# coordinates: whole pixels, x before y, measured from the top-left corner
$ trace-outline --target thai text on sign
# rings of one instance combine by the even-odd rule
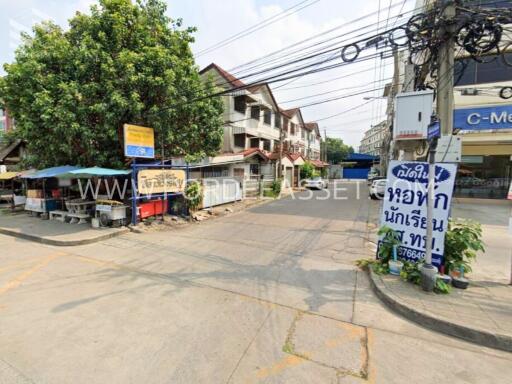
[[[183,170],[165,170],[152,169],[148,170],[142,170],[138,172],[137,183],[138,181],[138,190],[139,194],[148,194],[146,195],[162,193],[179,193],[184,192],[186,180],[186,172]]]
[[[401,239],[402,243],[398,250],[398,257],[415,261],[425,258],[428,196],[427,190],[428,184],[428,163],[420,162],[411,162],[391,161],[388,169],[386,190],[384,196],[381,223],[397,231]],[[435,190],[433,202],[433,220],[432,259],[433,264],[438,266],[441,264],[444,252],[444,238],[447,228],[451,201],[456,173],[456,165],[439,163],[435,167]]]

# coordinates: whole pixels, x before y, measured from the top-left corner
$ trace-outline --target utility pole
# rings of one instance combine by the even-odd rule
[[[444,7],[442,15],[443,22],[437,32],[439,40],[442,41],[439,52],[439,65],[437,81],[437,99],[436,107],[437,113],[441,127],[441,135],[453,135],[453,119],[454,99],[453,90],[454,84],[453,75],[455,42],[453,21],[456,15],[456,9],[454,0],[439,0],[438,2]],[[432,264],[433,221],[435,172],[435,155],[437,143],[436,138],[430,142],[429,159],[429,174],[427,208],[427,222],[425,260],[421,272],[421,284],[423,289],[427,291],[433,291],[435,284],[437,270]]]
[[[324,129],[324,157],[323,161],[327,163],[327,140],[326,129]]]
[[[439,67],[437,81],[437,113],[441,126],[441,135],[452,135],[453,131],[454,87],[454,80],[453,76],[455,45],[454,26],[453,21],[456,15],[456,9],[454,0],[440,0],[440,3],[445,6],[442,17],[447,25],[441,24],[438,35],[443,42],[440,47],[439,54]]]
[[[278,173],[277,171],[278,179],[282,179],[282,158],[283,154],[284,134],[284,128],[283,130],[284,122],[284,118],[280,126],[280,132],[279,149],[278,168]]]

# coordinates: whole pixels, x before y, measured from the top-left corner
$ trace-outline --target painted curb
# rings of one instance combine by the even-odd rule
[[[500,334],[494,334],[482,329],[468,327],[447,321],[427,312],[411,308],[408,304],[406,304],[397,296],[389,292],[380,278],[369,267],[368,270],[371,284],[374,291],[381,301],[385,303],[388,307],[406,318],[418,324],[431,330],[459,338],[479,345],[501,350],[512,352],[512,337]]]
[[[76,246],[90,244],[94,243],[115,237],[119,236],[127,233],[131,231],[128,228],[122,229],[118,231],[87,239],[75,240],[58,240],[27,234],[14,231],[0,227],[0,234],[2,234],[14,237],[36,242],[48,245],[59,246]]]

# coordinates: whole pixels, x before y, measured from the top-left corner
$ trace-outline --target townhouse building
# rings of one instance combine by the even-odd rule
[[[207,158],[198,163],[190,165],[192,169],[191,176],[200,178],[217,177],[236,177],[244,179],[274,178],[278,173],[277,166],[281,140],[283,147],[283,157],[292,154],[301,154],[301,159],[296,158],[295,163],[308,159],[316,160],[320,158],[320,137],[317,123],[305,123],[299,108],[283,110],[279,107],[269,86],[265,83],[248,87],[240,80],[216,64],[212,63],[200,71],[201,77],[211,77],[216,86],[225,91],[234,90],[222,97],[224,105],[223,118],[224,123],[222,148],[217,156]],[[174,158],[173,163],[180,165],[184,164],[184,158]]]

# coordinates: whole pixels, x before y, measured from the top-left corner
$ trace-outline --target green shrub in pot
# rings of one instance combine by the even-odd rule
[[[444,262],[446,273],[452,275],[458,275],[461,268],[465,274],[472,271],[470,263],[475,260],[478,251],[485,252],[482,237],[482,229],[480,224],[472,220],[450,219],[445,237]]]

